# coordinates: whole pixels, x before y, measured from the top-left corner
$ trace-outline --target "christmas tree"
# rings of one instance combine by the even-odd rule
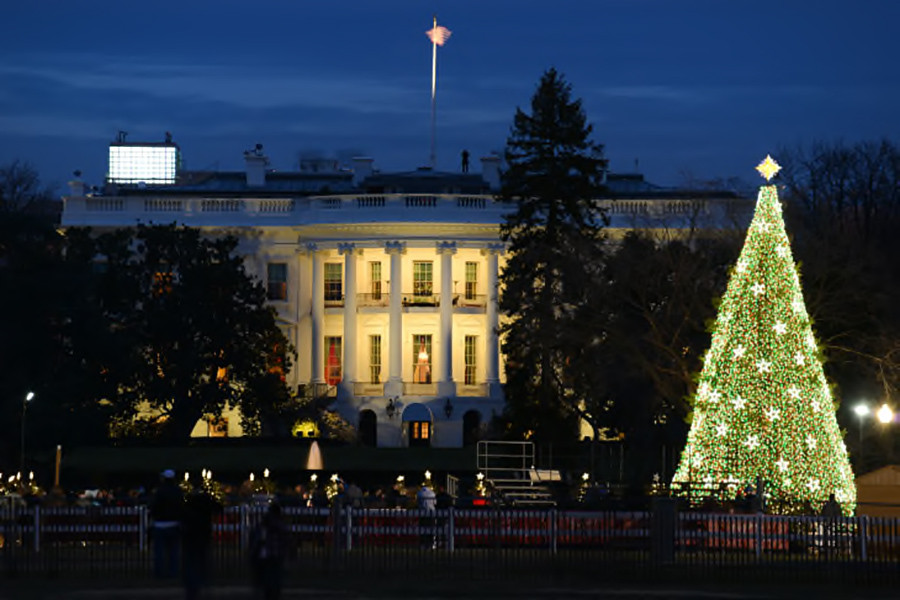
[[[760,187],[755,213],[742,250],[723,296],[693,402],[694,412],[687,442],[673,480],[673,489],[696,499],[734,500],[749,486],[756,487],[759,480],[764,481],[768,510],[785,513],[818,510],[832,493],[845,514],[853,514],[856,498],[854,478],[835,415],[835,407],[808,316],[784,224],[775,184]],[[769,182],[780,167],[769,156],[757,168]]]

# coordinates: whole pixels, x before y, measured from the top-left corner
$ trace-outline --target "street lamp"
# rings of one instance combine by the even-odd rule
[[[879,421],[883,424],[887,424],[893,421],[894,415],[892,409],[885,402],[879,409],[876,414]]]
[[[28,391],[24,398],[22,406],[21,431],[21,436],[20,440],[21,444],[20,461],[20,473],[24,472],[25,458],[25,450],[26,446],[25,437],[25,429],[27,405],[35,396],[34,391]]]

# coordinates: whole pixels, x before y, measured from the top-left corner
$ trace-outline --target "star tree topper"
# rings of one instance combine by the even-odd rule
[[[766,157],[756,168],[765,179],[769,182],[782,167],[768,154]]]

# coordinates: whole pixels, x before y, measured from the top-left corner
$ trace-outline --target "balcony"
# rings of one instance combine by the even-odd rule
[[[326,294],[324,301],[324,306],[327,308],[340,307],[344,307],[344,300],[343,295],[330,295]]]
[[[488,295],[478,294],[454,294],[453,301],[453,305],[456,307],[469,308],[482,308],[486,307],[488,299]]]
[[[405,307],[434,307],[440,305],[440,296],[433,294],[424,294],[404,293],[402,299],[402,305]]]
[[[364,294],[357,294],[357,307],[388,307],[390,303],[390,295],[387,293],[368,293]]]
[[[410,396],[435,396],[437,393],[437,382],[425,383],[403,382],[403,394]]]
[[[355,396],[384,396],[384,383],[377,383],[355,382],[353,388],[353,392]]]

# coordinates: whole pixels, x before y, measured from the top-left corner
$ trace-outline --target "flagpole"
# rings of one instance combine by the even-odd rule
[[[436,70],[437,42],[436,38],[432,40],[433,49],[432,72],[431,99],[431,135],[430,158],[430,164],[432,169],[436,169]],[[436,14],[433,17],[433,29],[437,30],[437,23]]]

